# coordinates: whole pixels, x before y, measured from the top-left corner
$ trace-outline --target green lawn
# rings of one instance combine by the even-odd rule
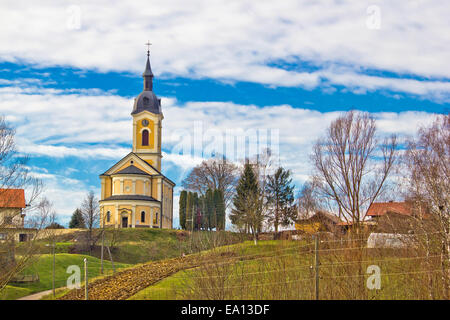
[[[14,299],[34,293],[51,289],[52,287],[52,280],[53,256],[49,254],[45,254],[40,256],[38,260],[32,265],[26,268],[22,273],[25,274],[39,274],[39,282],[24,284],[12,283],[6,287],[0,299]],[[82,281],[84,281],[84,258],[87,258],[88,262],[88,274],[90,279],[101,275],[100,271],[101,271],[100,259],[86,255],[70,254],[63,253],[61,254],[56,254],[55,283],[56,288],[62,287],[66,286],[67,278],[71,275],[67,272],[67,268],[72,265],[75,265],[80,267]],[[106,275],[113,272],[111,262],[104,260],[104,271]],[[124,268],[130,266],[129,264],[115,263],[116,269]]]

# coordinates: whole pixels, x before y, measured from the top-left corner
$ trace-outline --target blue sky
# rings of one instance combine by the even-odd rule
[[[343,111],[354,109],[371,112],[377,118],[380,135],[396,133],[404,137],[414,134],[418,125],[427,125],[437,113],[448,113],[450,104],[450,21],[450,6],[440,1],[284,1],[275,5],[273,1],[193,1],[189,7],[181,0],[166,1],[139,1],[129,4],[118,1],[82,1],[69,5],[54,1],[44,1],[37,6],[25,1],[3,2],[0,6],[0,111],[17,130],[17,141],[20,151],[30,155],[30,169],[46,183],[46,196],[53,202],[62,223],[66,223],[89,189],[99,193],[99,175],[131,150],[131,112],[133,100],[142,90],[142,73],[145,63],[145,42],[150,38],[152,67],[155,74],[154,91],[163,100],[163,172],[178,185],[192,167],[208,156],[193,146],[195,153],[179,152],[180,145],[192,143],[187,140],[200,127],[206,146],[215,136],[227,133],[270,132],[279,136],[279,163],[293,171],[297,187],[307,178],[310,170],[308,159],[312,144],[324,131],[327,125]],[[233,158],[239,162],[242,151],[237,147]]]

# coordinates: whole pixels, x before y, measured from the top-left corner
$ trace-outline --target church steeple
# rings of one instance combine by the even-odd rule
[[[144,91],[152,91],[153,89],[153,78],[154,76],[151,69],[150,61],[149,56],[150,56],[149,47],[152,44],[148,42],[146,45],[148,46],[147,53],[147,60],[145,70],[143,74],[144,82]]]

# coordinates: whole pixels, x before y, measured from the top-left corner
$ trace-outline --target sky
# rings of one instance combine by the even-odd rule
[[[152,43],[150,50],[155,92],[162,100],[163,120],[163,173],[176,183],[174,203],[174,227],[178,227],[178,198],[181,182],[193,166],[219,152],[237,162],[268,145],[277,151],[276,164],[291,169],[297,190],[310,174],[309,156],[314,141],[324,134],[327,126],[343,112],[354,109],[369,112],[376,118],[379,136],[395,133],[405,137],[414,135],[418,126],[429,124],[437,114],[450,112],[450,4],[444,1],[430,0],[351,1],[339,0],[286,0],[277,2],[264,0],[192,0],[188,5],[183,0],[110,1],[7,1],[0,2],[0,112],[16,130],[16,140],[20,153],[28,155],[30,171],[45,182],[45,194],[53,203],[61,223],[66,225],[88,191],[92,190],[100,195],[99,175],[131,151],[133,99],[142,91],[142,73],[145,66],[147,40]],[[257,137],[258,146],[242,143],[242,137]],[[231,141],[223,151],[224,141]]]

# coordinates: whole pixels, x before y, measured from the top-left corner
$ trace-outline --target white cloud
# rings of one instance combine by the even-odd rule
[[[274,2],[270,0],[253,1],[249,0],[192,0],[188,5],[182,0],[110,1],[79,1],[70,5],[55,1],[41,1],[37,3],[21,0],[2,2],[0,12],[1,41],[0,54],[3,61],[24,62],[45,66],[62,65],[86,69],[126,71],[140,73],[143,67],[144,43],[148,38],[152,43],[152,61],[156,75],[171,75],[195,78],[207,77],[225,81],[248,81],[277,86],[299,86],[311,88],[321,85],[326,90],[330,90],[329,85],[344,85],[357,92],[383,89],[414,94],[440,101],[448,101],[450,65],[448,57],[450,50],[450,5],[437,0],[396,1],[382,0],[373,1],[289,0]],[[369,29],[366,24],[368,19],[367,8],[371,5],[377,5],[381,11],[380,30]],[[364,69],[372,69],[422,77],[424,82],[385,75],[369,76]],[[286,70],[276,64],[295,63],[300,60],[319,68],[315,71],[302,69]],[[339,67],[344,67],[348,70],[343,74]]]
[[[98,159],[119,159],[132,150],[123,145],[131,145],[132,134],[132,122],[130,114],[132,107],[132,100],[107,93],[95,95],[86,94],[69,94],[41,89],[32,94],[11,88],[8,90],[0,90],[0,114],[7,114],[17,129],[17,141],[20,150],[33,156],[45,156],[64,160],[65,157],[76,157],[95,165]],[[324,133],[325,129],[340,113],[336,112],[320,112],[315,110],[294,108],[288,105],[269,106],[261,107],[222,102],[189,102],[181,105],[174,99],[163,99],[164,122],[163,127],[163,172],[175,170],[179,176],[171,178],[179,181],[194,166],[202,161],[205,146],[211,146],[211,138],[215,138],[227,133],[234,137],[254,131],[266,132],[271,130],[279,135],[279,157],[276,162],[292,170],[297,184],[304,182],[310,171],[309,156],[313,142]],[[99,185],[90,186],[81,181],[76,181],[77,169],[69,164],[71,178],[52,172],[52,168],[32,168],[33,172],[46,182],[49,198],[55,202],[56,209],[64,215],[65,220],[76,207],[88,189],[92,188],[99,192]],[[404,135],[412,135],[417,131],[417,126],[429,124],[435,116],[431,113],[410,111],[398,113],[382,112],[373,114],[378,120],[377,124],[381,135],[396,133]],[[242,145],[235,145],[234,153],[225,155],[238,161],[246,156]],[[178,148],[182,141],[186,141],[188,148],[183,153],[183,148]],[[196,139],[199,135],[206,145],[197,144]]]

